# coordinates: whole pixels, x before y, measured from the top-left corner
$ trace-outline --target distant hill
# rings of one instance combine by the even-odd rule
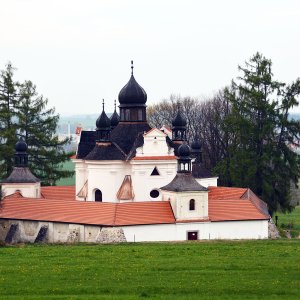
[[[78,114],[74,115],[66,116],[61,114],[60,118],[58,130],[57,134],[67,134],[68,132],[68,125],[70,122],[70,126],[71,134],[75,133],[76,127],[80,125],[82,126],[84,130],[94,130],[95,128],[95,123],[97,119],[99,116],[99,114]],[[290,119],[300,120],[300,113],[292,113],[294,114],[290,114]],[[108,117],[110,117],[112,113],[107,113]]]

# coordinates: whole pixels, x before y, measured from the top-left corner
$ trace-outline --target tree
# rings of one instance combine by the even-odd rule
[[[228,146],[228,140],[231,134],[224,131],[223,120],[230,110],[230,105],[224,96],[224,90],[221,90],[209,99],[201,99],[189,97],[183,97],[171,95],[169,99],[165,99],[157,104],[149,106],[147,113],[149,125],[159,128],[163,125],[169,126],[171,128],[172,121],[176,115],[179,104],[183,114],[187,120],[187,139],[190,143],[195,139],[196,135],[201,139],[203,154],[203,161],[206,168],[211,169],[215,167],[219,161],[226,156],[226,150]]]
[[[6,105],[0,106],[0,122],[6,135],[2,141],[10,141],[4,148],[1,144],[4,150],[1,154],[2,166],[0,177],[4,178],[9,176],[13,166],[12,159],[14,155],[14,147],[18,138],[23,137],[28,146],[29,164],[32,171],[41,180],[43,185],[54,185],[56,181],[62,178],[71,176],[74,172],[62,170],[62,163],[70,158],[70,153],[66,153],[63,148],[69,141],[69,139],[59,140],[56,134],[56,130],[59,120],[59,116],[55,114],[54,108],[47,108],[48,100],[37,93],[35,85],[30,81],[26,81],[22,84],[17,84],[13,82],[12,77],[11,66],[1,73],[7,77],[2,76],[0,86],[5,86],[7,90],[10,88],[9,92],[10,98],[6,95],[6,101]],[[6,150],[6,155],[2,155]],[[10,78],[7,81],[6,77]],[[8,99],[10,101],[8,106]]]
[[[12,172],[13,164],[14,146],[17,140],[16,135],[16,126],[15,121],[16,112],[15,108],[19,97],[18,90],[19,84],[13,81],[13,75],[14,69],[10,63],[6,65],[6,69],[1,71],[0,78],[0,178],[7,176]]]
[[[18,135],[23,137],[28,146],[29,161],[31,169],[44,184],[52,185],[61,178],[71,176],[74,172],[62,170],[61,163],[69,159],[70,153],[66,153],[63,149],[64,145],[69,142],[69,138],[59,141],[58,136],[55,134],[59,119],[59,116],[55,114],[54,108],[46,108],[48,101],[42,95],[38,95],[35,85],[30,81],[25,81],[20,88],[20,101],[17,109],[18,127]]]
[[[236,186],[249,187],[268,204],[271,215],[275,210],[289,211],[293,208],[290,203],[290,181],[297,183],[300,175],[300,163],[298,155],[291,149],[291,145],[299,145],[300,123],[289,119],[289,112],[292,107],[298,104],[297,97],[300,93],[300,79],[290,85],[274,80],[271,68],[272,62],[258,53],[246,63],[245,67],[238,67],[243,75],[227,89],[225,95],[231,106],[231,112],[226,116],[224,124],[225,132],[233,133],[227,151],[228,160],[223,160],[218,163],[216,170],[220,175],[220,180]]]

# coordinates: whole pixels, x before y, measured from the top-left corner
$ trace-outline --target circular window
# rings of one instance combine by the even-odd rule
[[[159,195],[160,194],[158,190],[155,189],[151,191],[150,194],[151,198],[157,198]]]

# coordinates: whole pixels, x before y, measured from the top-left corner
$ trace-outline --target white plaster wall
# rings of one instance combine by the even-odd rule
[[[210,239],[264,239],[268,238],[268,220],[260,220],[256,221],[238,221],[216,222],[212,222],[211,225],[210,235]]]
[[[108,227],[106,234],[107,235],[105,242],[115,241],[114,240],[122,228],[127,242],[137,242],[174,241],[182,241],[187,240],[187,233],[190,231],[198,231],[198,240],[221,239],[268,239],[268,220],[259,220],[253,221],[205,222],[182,223],[170,224],[142,225],[115,227]],[[16,223],[19,225],[17,234],[14,238],[15,242],[34,242],[35,239],[41,226],[48,226],[48,243],[55,243],[93,242],[99,242],[99,236],[104,229],[99,226],[47,222],[14,220],[2,220],[0,231],[0,237],[4,240],[11,224]]]
[[[138,161],[132,160],[130,163],[132,167],[132,180],[135,196],[134,201],[161,201],[162,198],[161,195],[157,198],[154,199],[150,197],[150,191],[154,189],[158,189],[161,187],[170,183],[176,174],[177,166],[177,161],[162,160],[152,161],[147,160],[143,161]],[[156,166],[160,175],[155,176],[151,176],[152,171]]]
[[[103,202],[119,202],[116,196],[119,189],[124,179],[125,175],[130,175],[131,171],[128,162],[118,161],[86,161],[87,166],[88,170],[88,196],[87,201],[94,201],[94,194],[96,189],[101,190]]]
[[[23,196],[23,197],[34,198],[40,198],[41,194],[40,193],[40,183],[3,183],[2,185],[2,189],[5,197],[12,194],[16,192],[16,191],[20,191]]]
[[[82,188],[86,181],[88,177],[87,170],[87,166],[84,161],[85,160],[73,159],[73,161],[75,165],[75,176],[76,194],[76,199],[79,200],[85,200],[82,198],[77,196],[77,195]]]
[[[180,192],[182,193],[177,193],[177,202],[175,215],[177,219],[181,219],[185,220],[192,219],[201,219],[208,218],[208,192]],[[191,199],[195,199],[195,210],[189,210],[189,203]]]
[[[268,238],[268,220],[263,220],[261,221],[247,221],[225,222],[204,222],[184,223],[170,224],[148,225],[128,226],[124,226],[123,229],[127,242],[160,241],[182,241],[187,240],[187,233],[190,231],[198,231],[198,239],[202,240],[215,239],[264,239]]]
[[[205,187],[212,186],[218,186],[217,180],[218,182],[218,177],[212,177],[210,178],[195,178],[198,183]]]
[[[136,156],[159,156],[174,155],[174,150],[168,147],[168,145],[166,141],[166,134],[165,134],[156,128],[151,130],[151,131],[144,135],[144,142],[143,146],[137,149],[136,152]]]

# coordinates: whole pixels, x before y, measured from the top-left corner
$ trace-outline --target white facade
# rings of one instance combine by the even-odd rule
[[[16,193],[14,192],[19,192],[21,193],[23,197],[32,198],[38,198],[41,196],[40,187],[40,182],[36,182],[38,183],[2,183],[2,189],[4,196],[10,195]]]
[[[176,220],[197,220],[202,219],[204,220],[208,219],[208,191],[198,192],[178,192],[162,191],[162,197],[164,201],[170,201],[173,212]],[[190,210],[190,201],[194,201],[194,209]]]
[[[254,221],[239,221],[217,222],[204,222],[167,224],[147,225],[126,226],[122,227],[127,241],[129,242],[162,241],[180,241],[187,240],[187,236],[188,232],[198,232],[198,240],[233,239],[264,239],[268,238],[268,220],[256,220]]]
[[[25,242],[34,243],[42,226],[47,228],[47,234],[42,242],[57,243],[73,243],[82,242],[105,243],[136,242],[177,241],[182,241],[187,240],[189,232],[196,232],[198,236],[198,240],[235,239],[264,239],[268,238],[268,220],[243,221],[217,222],[204,222],[182,223],[171,224],[141,225],[114,227],[105,227],[93,225],[86,225],[78,224],[41,221],[15,220],[3,220],[0,229],[0,240],[4,241],[9,229],[12,224],[17,224],[18,228],[12,240],[13,243]]]

